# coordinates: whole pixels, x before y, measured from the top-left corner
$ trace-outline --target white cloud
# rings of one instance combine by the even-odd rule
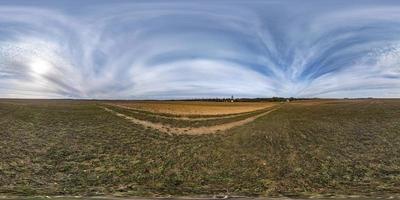
[[[194,3],[108,3],[97,6],[82,5],[74,12],[57,8],[42,8],[25,6],[0,6],[0,96],[5,97],[63,97],[86,98],[166,98],[228,96],[232,95],[257,97],[276,96],[332,97],[361,96],[399,97],[400,89],[399,51],[400,35],[399,6],[369,6],[357,7],[351,3],[331,9],[318,5],[294,9],[296,3],[278,2],[267,3],[233,4],[229,6],[222,4],[199,5]]]

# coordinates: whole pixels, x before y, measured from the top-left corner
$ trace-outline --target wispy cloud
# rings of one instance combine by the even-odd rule
[[[366,1],[358,2],[335,1],[335,4],[321,1],[310,1],[303,3],[291,1],[235,2],[212,2],[208,4],[178,1],[166,3],[162,1],[140,2],[123,1],[113,2],[87,1],[83,4],[78,2],[58,4],[50,1],[41,1],[39,6],[11,2],[0,2],[0,97],[59,98],[181,98],[227,96],[233,95],[247,97],[289,96],[308,97],[400,97],[400,3],[393,1],[370,2]]]

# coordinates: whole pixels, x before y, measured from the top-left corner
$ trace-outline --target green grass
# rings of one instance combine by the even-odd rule
[[[295,196],[345,194],[378,195],[400,193],[400,100],[342,101],[309,106],[289,103],[279,109],[248,124],[231,130],[224,134],[193,136],[164,134],[131,123],[99,108],[97,104],[92,102],[60,101],[27,101],[14,102],[4,101],[0,103],[0,194],[11,195],[110,195],[119,194],[138,196],[167,195],[231,194],[253,196]]]

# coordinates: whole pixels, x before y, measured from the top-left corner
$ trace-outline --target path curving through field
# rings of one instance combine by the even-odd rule
[[[213,134],[219,132],[225,131],[232,128],[244,125],[253,121],[278,109],[278,107],[267,111],[262,113],[245,119],[212,126],[205,126],[193,128],[186,127],[186,128],[175,127],[167,125],[160,123],[149,122],[149,121],[139,119],[123,114],[109,108],[105,107],[101,107],[106,111],[124,119],[128,120],[133,123],[137,124],[157,130],[161,132],[169,134],[173,133],[178,134],[194,135],[209,134]]]
[[[177,116],[167,116],[154,113],[147,111],[146,112],[148,113],[143,113],[142,110],[138,110],[134,108],[127,106],[115,104],[105,104],[107,105],[121,108],[129,110],[131,112],[141,114],[145,114],[147,115],[165,119],[181,120],[188,121],[205,121],[210,120],[227,119],[241,116],[256,112],[259,111],[267,109],[265,108],[264,108],[252,111],[240,113],[230,114],[229,114],[221,116],[197,117]]]

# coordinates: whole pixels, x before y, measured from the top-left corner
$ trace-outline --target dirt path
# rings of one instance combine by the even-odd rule
[[[225,119],[232,118],[248,114],[261,110],[263,110],[264,109],[260,109],[254,111],[228,115],[216,117],[186,117],[184,116],[180,117],[176,117],[160,115],[153,113],[146,113],[146,115],[152,116],[165,119],[186,120],[184,121],[203,121],[210,120]],[[131,112],[137,113],[139,114],[143,114],[143,112],[138,111],[138,110],[128,106],[113,104],[106,104],[106,105],[118,107],[129,110]]]
[[[155,123],[139,119],[126,115],[105,107],[102,107],[104,110],[124,119],[128,120],[133,123],[137,124],[157,130],[168,134],[172,133],[181,134],[194,135],[207,134],[211,134],[221,131],[219,132],[225,131],[232,128],[246,124],[253,121],[258,118],[268,114],[278,109],[279,108],[272,108],[272,109],[262,113],[242,120],[211,126],[207,126],[192,128],[179,128],[159,123]]]

